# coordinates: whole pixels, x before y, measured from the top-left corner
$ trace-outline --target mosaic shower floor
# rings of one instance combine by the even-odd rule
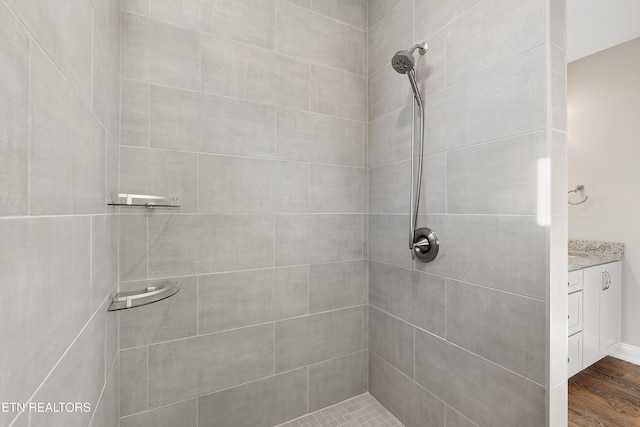
[[[369,393],[365,393],[340,403],[309,414],[305,416],[280,425],[277,427],[404,427],[401,423]]]

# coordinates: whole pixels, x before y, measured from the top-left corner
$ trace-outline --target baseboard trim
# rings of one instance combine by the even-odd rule
[[[620,359],[640,366],[640,347],[638,347],[623,343],[621,343],[610,355]]]

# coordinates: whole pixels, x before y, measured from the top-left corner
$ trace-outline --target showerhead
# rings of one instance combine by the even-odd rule
[[[402,50],[397,52],[393,57],[391,62],[393,69],[397,72],[401,74],[407,74],[413,69],[415,65],[415,61],[413,55],[413,53],[417,48],[420,54],[420,55],[424,55],[428,48],[426,41],[421,43],[417,44],[407,50]]]
[[[401,74],[406,74],[414,68],[415,62],[413,55],[406,50],[401,50],[396,53],[393,57],[391,62],[393,69],[397,72]]]

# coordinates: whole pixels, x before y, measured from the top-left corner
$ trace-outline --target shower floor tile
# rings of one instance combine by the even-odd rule
[[[277,427],[404,427],[401,423],[369,393],[366,393],[299,418],[280,425]]]

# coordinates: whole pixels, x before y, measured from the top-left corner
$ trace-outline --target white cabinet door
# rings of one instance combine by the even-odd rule
[[[583,272],[583,368],[587,367],[610,353],[620,340],[620,299],[621,277],[621,261],[587,268]]]
[[[582,343],[583,355],[582,353],[583,368],[586,368],[600,359],[600,294],[602,292],[603,278],[603,271],[602,266],[594,266],[596,267],[585,268],[583,272],[583,330]]]
[[[604,283],[600,293],[600,350],[601,354],[608,354],[616,345],[620,340],[619,317],[620,287],[621,265],[620,261],[615,263],[607,264],[603,266]]]
[[[568,337],[568,377],[570,377],[581,371],[583,366],[582,353],[582,337],[584,333],[580,332]]]
[[[568,295],[568,335],[572,335],[582,330],[583,329],[582,312],[582,291],[578,291]]]

